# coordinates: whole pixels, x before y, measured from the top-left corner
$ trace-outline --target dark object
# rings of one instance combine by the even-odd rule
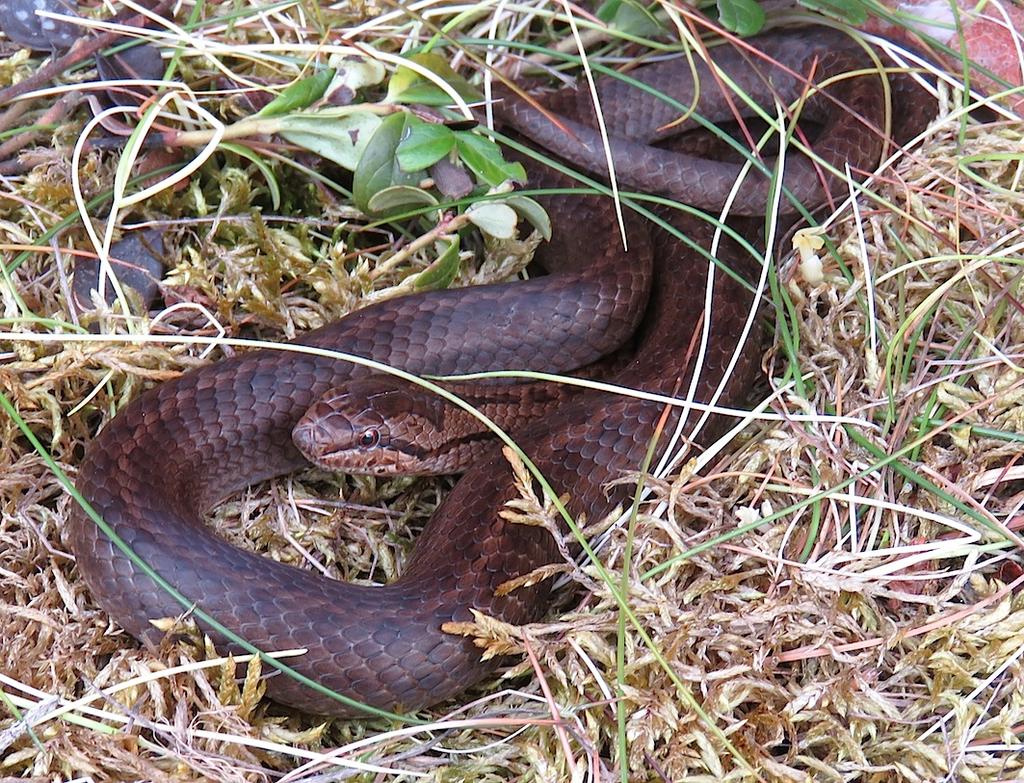
[[[75,10],[72,5],[61,0],[6,0],[0,16],[0,28],[12,41],[35,50],[48,50],[53,51],[70,48],[76,40],[86,33],[85,29],[70,22],[39,16],[37,10],[76,16]]]
[[[465,131],[474,129],[478,124],[476,120],[472,120],[467,118],[468,119],[458,119],[445,121],[444,125],[454,131]]]
[[[22,80],[0,90],[0,107],[13,102],[16,98],[41,87],[82,61],[110,45],[120,37],[114,33],[100,33],[87,37],[81,35],[68,52],[53,59]],[[127,12],[113,17],[118,21],[130,25],[143,25],[149,20],[142,14],[132,14]],[[158,15],[168,11],[173,0],[159,0],[151,7],[151,12]]]
[[[442,158],[430,168],[429,173],[434,182],[437,189],[444,196],[451,199],[461,199],[472,191],[474,184],[473,179],[463,167],[452,162],[446,158]]]
[[[110,250],[111,266],[121,285],[134,289],[139,295],[145,308],[152,304],[159,292],[159,281],[163,278],[164,266],[163,261],[164,249],[161,229],[152,228],[141,232],[133,232],[113,245]],[[99,260],[95,258],[78,258],[75,263],[72,290],[76,305],[83,311],[94,310],[93,291],[99,290]],[[105,301],[109,306],[116,299],[112,284],[108,282],[105,288]]]
[[[304,465],[291,443],[291,428],[318,396],[362,372],[349,364],[313,356],[262,349],[193,371],[143,394],[109,423],[90,445],[76,482],[80,492],[134,550],[197,606],[262,650],[309,649],[288,664],[326,686],[377,707],[415,709],[456,695],[493,669],[470,639],[445,631],[444,623],[472,620],[471,608],[513,624],[538,620],[549,607],[550,579],[502,593],[497,588],[561,557],[548,531],[502,518],[507,502],[520,496],[504,456],[495,451],[466,474],[429,521],[399,581],[377,589],[341,583],[234,548],[204,526],[201,513],[218,499],[258,478],[281,474]],[[622,251],[613,202],[605,197],[544,197],[555,231],[540,260],[554,274],[524,283],[434,292],[385,301],[299,339],[301,344],[341,349],[419,373],[444,374],[505,368],[572,370],[614,349],[642,316],[637,300],[651,287],[632,363],[612,381],[644,390],[686,396],[695,360],[691,348],[706,318],[711,331],[694,397],[708,401],[728,371],[718,404],[742,405],[757,376],[763,330],[729,363],[753,302],[750,289],[722,272],[715,276],[712,310],[703,311],[708,261],[677,239],[626,210],[629,255]],[[512,433],[575,515],[594,523],[629,501],[633,489],[619,480],[639,466],[664,414],[660,454],[679,421],[680,409],[650,401],[586,391],[545,418],[520,424]],[[818,30],[749,40],[783,66],[832,84],[802,105],[807,117],[822,126],[815,148],[829,166],[871,171],[882,154],[885,94],[866,52],[836,31]],[[160,638],[150,619],[179,615],[185,608],[139,571],[77,507],[69,521],[69,538],[81,571],[98,602],[128,631],[140,638]],[[607,78],[598,83],[610,135],[632,142],[624,173],[660,187],[665,149],[650,147],[674,109],[655,104],[648,94]],[[774,66],[752,69],[746,54],[726,45],[713,51],[718,65],[766,107],[804,95],[806,85]],[[684,199],[722,206],[739,164],[696,158],[676,150],[674,189],[685,186]],[[908,134],[924,126],[933,107],[909,77],[889,75],[899,129]],[[755,171],[731,226],[755,247],[763,243],[766,178]],[[316,713],[353,714],[353,709],[281,675],[268,680],[268,693],[277,699]],[[578,164],[582,144],[515,104],[501,119],[532,140],[562,136],[555,153]],[[686,106],[694,97],[685,60],[633,70],[632,77],[658,85]],[[806,160],[793,150],[786,165],[786,183],[812,206],[843,190],[842,182],[804,180]],[[760,261],[727,235],[715,255],[736,274],[751,281],[760,271]],[[699,111],[708,118],[732,117],[709,69],[698,64]],[[710,247],[714,225],[681,211],[660,211],[698,247]],[[590,134],[588,97],[559,94],[549,106]],[[527,161],[531,186],[565,188],[569,178]],[[713,418],[697,442],[707,442],[725,422]],[[222,651],[238,649],[202,622]],[[839,80],[838,73],[864,70],[861,76]],[[691,121],[674,130],[683,134],[695,127]]]
[[[128,38],[121,38],[114,47],[120,47],[127,43],[132,44],[109,55],[98,53],[95,58],[99,77],[104,80],[158,80],[163,78],[165,67],[159,51],[149,43]],[[108,96],[112,102],[123,105],[127,101],[141,106],[154,93],[154,88],[142,85],[107,90]]]

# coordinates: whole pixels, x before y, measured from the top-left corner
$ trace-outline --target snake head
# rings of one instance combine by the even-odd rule
[[[436,458],[444,437],[443,404],[436,397],[413,385],[387,376],[377,376],[356,380],[329,391],[307,409],[292,431],[293,442],[306,459],[323,468],[348,473],[370,475],[436,475],[453,472]]]

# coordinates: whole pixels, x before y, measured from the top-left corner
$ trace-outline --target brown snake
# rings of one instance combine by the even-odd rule
[[[305,466],[291,441],[292,427],[319,396],[366,372],[343,360],[261,349],[186,373],[143,394],[109,422],[88,449],[76,486],[121,538],[175,587],[234,632],[263,650],[309,649],[288,664],[331,689],[379,708],[415,709],[454,696],[492,671],[470,639],[443,631],[443,623],[472,620],[471,608],[515,624],[538,620],[547,604],[548,581],[496,595],[498,586],[560,557],[547,530],[505,521],[498,512],[519,495],[506,460],[496,449],[461,479],[429,521],[399,580],[383,587],[354,586],[264,559],[229,545],[203,525],[202,512],[244,485]],[[360,355],[416,373],[440,375],[502,369],[574,371],[615,350],[637,331],[633,359],[611,381],[645,391],[686,396],[703,326],[710,332],[693,391],[696,400],[711,399],[722,382],[719,403],[740,403],[757,375],[762,329],[732,361],[752,304],[751,288],[716,270],[708,323],[702,319],[709,264],[668,232],[625,210],[629,252],[623,252],[611,199],[595,196],[559,196],[543,199],[556,230],[540,261],[552,274],[526,282],[410,296],[370,306],[295,342]],[[555,414],[515,431],[516,439],[576,515],[597,521],[624,503],[631,490],[617,479],[638,469],[664,405],[595,391],[567,399]],[[703,144],[692,119],[666,129],[682,112],[608,77],[599,90],[620,183],[719,210],[741,164],[680,154]],[[794,74],[728,46],[714,50],[715,61],[775,118],[774,93],[791,105],[813,83],[853,69],[876,67],[863,50],[842,35],[826,30],[749,41]],[[874,169],[885,146],[886,93],[878,74],[838,80],[802,104],[802,116],[822,126],[813,148],[826,164],[862,173]],[[149,620],[179,615],[183,607],[140,572],[77,507],[68,532],[81,572],[101,606],[131,634],[152,639],[162,636]],[[509,101],[500,109],[501,125],[599,175],[606,171],[587,91],[556,93],[546,104],[565,119],[561,128],[524,103]],[[756,247],[763,243],[768,196],[767,177],[751,171],[732,208],[729,225]],[[786,162],[786,187],[810,207],[846,187],[791,149]],[[685,60],[643,67],[629,74],[688,106],[694,99],[692,74]],[[272,698],[312,712],[349,715],[351,708],[280,675],[269,682]],[[899,140],[922,128],[930,108],[903,78],[890,77]],[[712,122],[730,122],[734,109],[705,65],[698,65],[699,109]],[[761,261],[726,234],[715,254],[741,278],[756,282]],[[704,249],[713,243],[713,223],[673,210],[657,211]],[[565,186],[566,178],[533,164],[530,185]],[[214,632],[220,650],[238,650]],[[668,418],[667,434],[678,424],[677,412]]]

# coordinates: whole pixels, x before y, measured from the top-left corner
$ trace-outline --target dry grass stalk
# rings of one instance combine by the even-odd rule
[[[1003,528],[1017,528],[1021,518],[1021,358],[1024,348],[1018,297],[1023,211],[1019,174],[1020,124],[968,126],[949,120],[938,127],[926,147],[877,185],[882,203],[863,201],[831,230],[849,277],[826,257],[824,283],[805,288],[791,273],[806,395],[784,394],[777,411],[821,414],[814,423],[766,421],[701,475],[653,480],[633,538],[630,606],[672,670],[765,780],[990,781],[1020,775],[1024,702],[1015,683],[1024,636],[1024,602],[1016,549],[965,511]],[[640,780],[747,780],[704,723],[685,709],[664,667],[627,625],[624,681],[616,682],[617,605],[610,587],[588,566],[572,576],[581,585],[550,622],[519,630],[482,620],[475,630],[502,652],[530,653],[499,680],[469,695],[479,699],[450,717],[439,707],[433,731],[393,728],[377,723],[323,722],[261,702],[257,666],[239,683],[203,640],[169,641],[157,650],[140,649],[94,609],[61,536],[70,498],[11,420],[0,420],[0,684],[8,700],[0,724],[0,775],[169,780],[283,780],[389,779],[380,767],[430,779],[564,779],[568,772],[605,778],[616,763],[615,699],[625,700],[628,766]],[[372,270],[390,251],[393,236],[361,233],[348,207],[318,193],[316,220],[239,217],[261,193],[241,160],[221,162],[201,193],[166,194],[144,208],[176,215],[168,245],[179,249],[165,291],[183,302],[203,305],[228,329],[282,340],[400,288],[402,277],[429,261],[414,255],[405,271],[376,280]],[[219,509],[212,521],[228,539],[286,562],[317,567],[338,578],[392,578],[446,483],[333,477],[312,471],[248,491]],[[1,342],[0,388],[70,476],[95,425],[143,387],[211,359],[198,347],[39,340]],[[65,213],[71,195],[67,156],[52,152],[47,163],[5,186],[16,197],[0,200],[0,243],[22,244]],[[24,312],[68,320],[57,257],[42,250],[17,267],[3,297],[9,329],[27,330]],[[250,47],[271,37],[316,40],[302,6],[291,6],[232,25]],[[920,440],[902,463],[948,494],[940,496],[887,467],[850,433],[854,430],[886,454]],[[103,190],[113,179],[110,156],[86,156],[82,176],[90,194]],[[191,305],[174,313],[165,328],[210,335],[209,318]],[[621,569],[627,535],[617,527],[600,553],[608,569]],[[389,24],[407,34],[407,19],[396,11],[365,30],[385,42]],[[743,525],[749,532],[683,559],[679,554]],[[279,78],[289,68],[266,59],[250,73]],[[872,426],[844,428],[825,412],[865,418]],[[83,234],[63,234],[54,249],[88,247]],[[925,406],[941,403],[941,424],[918,421]],[[777,349],[770,368],[780,377],[787,361]],[[200,200],[216,217],[190,220]],[[554,730],[550,703],[561,711],[562,726]],[[518,264],[519,248],[500,263]],[[82,702],[57,717],[60,704]]]

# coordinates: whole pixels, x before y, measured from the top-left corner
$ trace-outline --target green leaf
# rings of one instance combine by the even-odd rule
[[[420,188],[407,185],[397,185],[384,188],[374,193],[369,199],[365,210],[368,214],[384,216],[422,206],[436,206],[439,202],[432,194]]]
[[[765,21],[765,13],[762,7],[754,0],[716,0],[721,24],[727,29],[741,36],[750,36],[760,31]]]
[[[518,215],[526,219],[535,229],[539,231],[545,240],[551,240],[551,224],[550,217],[541,205],[534,199],[524,196],[512,196],[502,200],[513,208]]]
[[[823,14],[855,26],[863,24],[868,20],[869,11],[865,3],[860,0],[803,0],[802,4],[810,9],[818,11]]]
[[[406,113],[400,112],[389,116],[382,121],[367,145],[354,171],[352,192],[355,205],[365,212],[370,213],[369,201],[375,193],[396,185],[412,185],[418,183],[420,177],[402,171],[397,160],[396,151],[406,132],[408,117]]]
[[[408,105],[420,104],[426,106],[449,106],[452,102],[450,96],[442,89],[435,84],[425,81],[421,81],[412,85],[397,95],[390,102],[399,104]]]
[[[599,6],[595,13],[599,19],[607,23],[611,23],[617,13],[625,0],[607,0]]]
[[[393,103],[418,103],[428,105],[450,105],[453,99],[441,88],[412,69],[400,66],[389,81],[386,100]],[[468,101],[476,101],[482,97],[477,89],[452,69],[445,58],[434,52],[413,54],[407,59],[425,68],[449,85],[459,96]]]
[[[329,66],[335,69],[336,75],[330,86],[332,91],[345,86],[354,93],[364,87],[378,84],[384,80],[388,72],[382,63],[374,59],[351,54],[342,54],[336,53],[331,55],[328,62]]]
[[[293,115],[280,119],[281,128],[277,133],[290,142],[303,147],[349,170],[355,170],[369,142],[383,122],[378,115],[368,112],[351,113],[341,116],[331,116],[331,109],[323,112]]]
[[[486,202],[469,208],[466,212],[467,217],[485,233],[499,239],[508,239],[513,236],[518,217],[515,211],[506,204],[495,202]]]
[[[267,117],[280,115],[308,107],[321,98],[335,76],[335,70],[328,68],[320,71],[308,77],[290,85],[260,111],[257,116]]]
[[[658,34],[661,30],[661,26],[654,15],[642,4],[633,0],[612,0],[600,7],[597,16],[614,28],[628,34],[640,37],[650,37]]]
[[[459,258],[460,242],[457,234],[453,241],[449,242],[436,260],[416,276],[414,285],[417,290],[432,290],[448,288],[457,274],[459,269]],[[439,242],[439,246],[443,244]]]
[[[231,142],[221,142],[220,148],[234,153],[241,157],[250,161],[259,170],[266,180],[272,203],[272,208],[276,211],[280,208],[281,194],[279,185],[270,166],[253,150],[245,146]]]
[[[497,144],[488,138],[464,130],[454,133],[460,157],[481,181],[492,187],[497,186],[508,180],[525,183],[526,175],[522,165],[505,161]]]
[[[455,145],[455,136],[453,131],[444,125],[434,124],[417,121],[409,126],[407,136],[399,143],[396,153],[400,167],[407,172],[424,170],[448,154]]]

